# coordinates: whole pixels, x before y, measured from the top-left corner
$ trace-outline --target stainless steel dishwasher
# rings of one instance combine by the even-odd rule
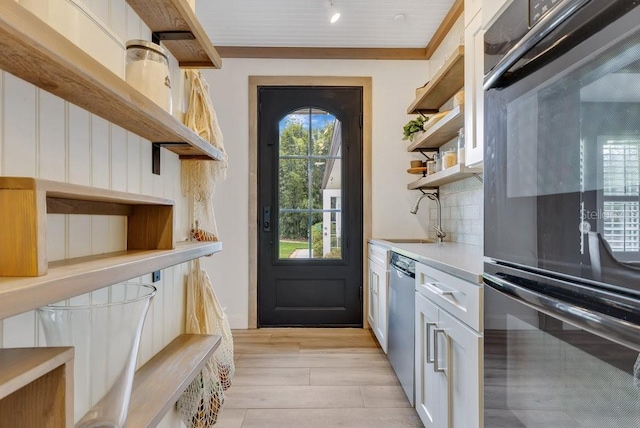
[[[391,258],[389,293],[388,358],[410,402],[414,406],[414,335],[415,323],[414,319],[415,305],[415,261],[411,259],[396,253],[392,253]]]

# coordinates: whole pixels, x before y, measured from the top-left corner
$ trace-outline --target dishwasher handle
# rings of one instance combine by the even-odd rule
[[[397,276],[401,278],[404,276],[409,276],[407,277],[415,278],[415,272],[416,271],[412,272],[409,270],[404,268],[393,263],[392,262],[391,266],[396,272]]]

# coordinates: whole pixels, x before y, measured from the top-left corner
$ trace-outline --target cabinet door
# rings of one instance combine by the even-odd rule
[[[375,291],[377,284],[377,273],[373,270],[375,265],[369,259],[369,279],[368,281],[369,287],[367,311],[367,318],[371,329],[375,332],[375,328],[377,320],[377,310],[378,304],[377,297]]]
[[[480,405],[482,384],[480,380],[481,372],[481,356],[482,337],[459,321],[444,311],[440,310],[439,315],[439,328],[445,331],[435,339],[439,340],[438,355],[442,365],[446,364],[447,385],[441,393],[450,397],[446,412],[448,419],[447,423],[442,423],[441,427],[457,428],[482,427]]]
[[[374,264],[372,267],[373,276],[375,277],[375,284],[376,286],[374,292],[376,301],[374,304],[376,305],[375,312],[375,324],[373,328],[374,333],[378,340],[384,352],[387,353],[388,311],[388,271],[382,267]]]
[[[439,309],[422,295],[416,292],[415,319],[415,404],[416,410],[425,427],[430,428],[446,427],[446,421],[443,421],[442,406],[446,408],[447,396],[440,391],[446,391],[446,380],[442,374],[434,371],[434,332],[438,327]]]
[[[467,166],[476,166],[483,162],[484,115],[484,94],[483,90],[484,68],[484,32],[482,28],[482,16],[484,12],[483,10],[474,17],[465,30],[464,80],[465,84],[465,162]]]

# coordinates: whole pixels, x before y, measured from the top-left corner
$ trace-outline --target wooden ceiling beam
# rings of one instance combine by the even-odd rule
[[[464,10],[464,0],[455,0],[452,6],[426,47],[425,52],[426,59],[430,59],[433,54],[442,42],[460,16],[461,16]]]
[[[376,60],[426,60],[425,52],[425,48],[335,48],[313,47],[250,47],[228,46],[215,46],[218,52],[222,58],[249,58],[272,59],[333,59]]]

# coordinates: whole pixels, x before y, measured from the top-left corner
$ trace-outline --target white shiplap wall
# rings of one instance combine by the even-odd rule
[[[186,239],[187,206],[180,192],[180,163],[177,156],[167,151],[162,152],[162,176],[151,174],[151,143],[5,72],[0,71],[0,176],[29,176],[174,199],[176,203],[175,223],[178,241]],[[150,39],[150,31],[124,0],[19,0],[22,4],[117,74],[124,77],[125,41],[134,38]],[[47,245],[50,260],[55,260],[121,250],[126,247],[126,222],[125,217],[48,215]],[[146,319],[138,364],[145,362],[183,331],[186,264],[166,269],[162,272],[162,280],[156,284],[158,291]],[[44,346],[44,334],[33,311],[0,321],[0,346],[5,347],[21,347]],[[100,382],[97,373],[88,373],[86,358],[76,355],[76,420],[99,398]],[[162,427],[178,427],[183,425],[172,411],[162,423]],[[182,75],[175,61],[171,58],[172,80],[179,83]],[[174,84],[174,99],[178,99],[181,84]],[[132,281],[151,282],[150,274]],[[88,302],[87,295],[74,298],[74,302]],[[173,110],[180,110],[180,103]],[[108,345],[118,347],[117,342]]]

